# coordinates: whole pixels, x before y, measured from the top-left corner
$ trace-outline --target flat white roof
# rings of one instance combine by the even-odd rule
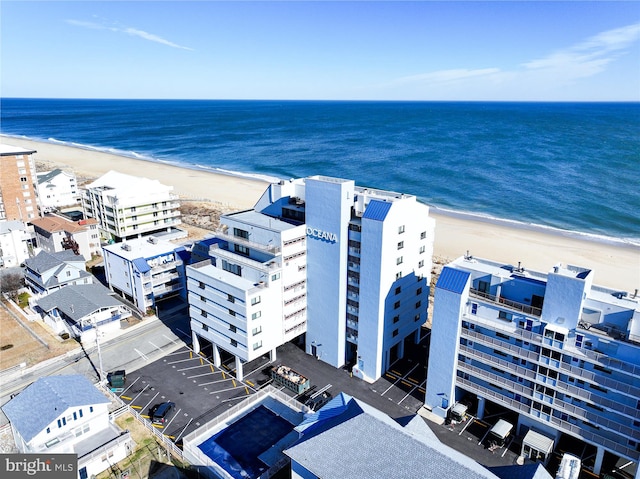
[[[152,258],[157,256],[174,252],[177,246],[167,241],[159,240],[154,244],[149,241],[149,237],[144,238],[139,238],[120,243],[116,243],[102,247],[103,249],[128,260],[132,260],[140,258]],[[130,249],[124,249],[124,244]]]
[[[548,437],[533,430],[529,430],[525,436],[523,440],[523,445],[527,445],[536,450],[544,453],[548,454],[552,451],[554,444],[554,439]]]
[[[4,155],[21,154],[29,154],[36,153],[36,150],[31,150],[16,146],[5,144],[0,143],[0,155]]]
[[[298,227],[296,226],[281,220],[261,213],[254,210],[249,210],[236,213],[225,214],[222,219],[227,218],[231,220],[241,222],[248,225],[256,226],[261,228],[281,232]]]

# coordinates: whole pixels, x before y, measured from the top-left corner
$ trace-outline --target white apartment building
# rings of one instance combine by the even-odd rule
[[[91,260],[92,256],[101,254],[101,248],[98,227],[98,223],[93,217],[85,220],[73,221],[54,214],[50,214],[43,217],[29,221],[33,228],[37,247],[50,253],[58,252],[69,249],[83,256],[86,261]]]
[[[587,269],[557,264],[547,274],[465,255],[444,268],[436,284],[425,406],[440,416],[464,395],[470,393],[478,398],[478,417],[482,418],[488,401],[518,414],[517,432],[521,434],[532,428],[558,441],[563,434],[578,439],[596,449],[594,473],[599,475],[606,454],[637,464],[635,478],[640,477],[637,466],[640,456],[640,300],[621,292],[593,285],[594,273]]]
[[[229,354],[235,358],[236,377],[242,380],[244,364],[269,352],[271,361],[276,360],[276,348],[304,333],[306,328],[306,238],[304,225],[299,222],[290,222],[252,210],[221,216],[221,230],[212,238],[202,242],[207,245],[209,258],[187,267],[188,300],[194,350],[198,352],[211,345],[214,364],[219,367]]]
[[[163,185],[158,181],[124,174],[114,171],[110,171],[82,189],[82,203],[85,213],[85,217],[95,218],[99,223],[101,232],[105,240],[113,240],[117,242],[153,234],[157,235],[175,233],[179,236],[187,236],[175,228],[181,223],[178,196],[171,193],[173,187]]]
[[[37,173],[37,182],[36,187],[39,200],[41,207],[44,212],[59,208],[64,206],[77,205],[80,201],[80,193],[78,187],[76,178],[74,174],[58,169],[52,171]]]
[[[31,240],[31,236],[27,230],[26,226],[23,222],[15,220],[11,221],[7,220],[0,220],[0,268],[7,268],[19,266],[29,257],[29,244]]]
[[[109,285],[110,289],[134,304],[139,311],[144,312],[155,309],[157,302],[171,298],[185,295],[185,273],[184,268],[188,255],[185,248],[151,236],[147,238],[141,238],[119,243],[103,246],[103,254],[106,279]]]
[[[304,221],[307,240],[307,320],[306,351],[337,368],[351,363],[353,374],[369,382],[377,380],[392,363],[404,355],[405,341],[418,341],[421,327],[427,319],[435,222],[429,215],[428,206],[418,202],[415,196],[355,186],[355,181],[322,176],[311,177],[272,185],[255,207],[275,215]]]

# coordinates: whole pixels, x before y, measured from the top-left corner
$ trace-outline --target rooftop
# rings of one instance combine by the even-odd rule
[[[6,144],[0,144],[0,156],[8,156],[26,154],[31,154],[36,153],[36,150],[30,150],[20,147],[10,145]]]
[[[44,217],[36,219],[30,221],[31,224],[45,231],[50,232],[65,231],[71,234],[84,231],[88,228],[87,227],[93,224],[99,223],[93,218],[76,222],[54,215],[49,215]]]
[[[248,225],[279,232],[285,231],[297,227],[289,223],[253,210],[247,210],[234,213],[226,214],[221,217],[221,222],[224,222],[225,218],[243,223]]]
[[[103,246],[103,249],[113,254],[128,260],[132,261],[139,258],[144,258],[148,259],[167,254],[172,253],[178,248],[174,243],[152,237],[138,238],[119,243]]]
[[[121,306],[121,304],[113,295],[111,291],[99,283],[94,284],[78,285],[70,285],[60,289],[38,300],[37,303],[46,313],[56,308],[76,322],[89,315],[102,309]]]

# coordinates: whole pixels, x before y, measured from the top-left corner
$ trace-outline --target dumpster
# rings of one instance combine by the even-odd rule
[[[309,380],[305,377],[286,366],[279,365],[281,366],[275,366],[271,368],[271,377],[275,383],[283,386],[299,395],[308,389],[310,386]]]

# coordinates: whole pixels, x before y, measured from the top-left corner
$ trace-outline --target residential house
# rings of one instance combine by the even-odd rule
[[[51,171],[37,173],[37,192],[41,207],[44,212],[51,211],[66,206],[77,205],[80,201],[80,193],[78,187],[76,178],[74,174],[59,169],[55,169]]]
[[[58,215],[53,214],[49,214],[41,218],[33,220],[30,223],[33,227],[37,247],[42,249],[50,253],[58,252],[69,249],[83,256],[85,260],[89,261],[95,255],[100,255],[102,251],[101,248],[97,221],[93,217],[85,220],[73,221]]]
[[[50,253],[43,251],[39,252],[35,257],[25,260],[25,285],[38,297],[44,296],[65,286],[72,284],[88,284],[93,283],[94,276],[86,271],[85,267],[86,263],[83,256],[75,254],[72,250],[65,250],[60,252]]]
[[[0,220],[0,268],[6,268],[20,266],[29,256],[31,237],[26,226],[23,222],[15,220]]]

